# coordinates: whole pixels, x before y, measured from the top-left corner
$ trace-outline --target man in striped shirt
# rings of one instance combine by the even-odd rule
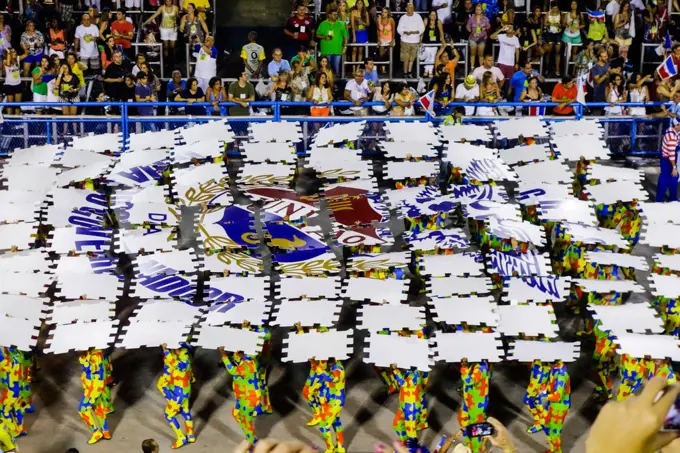
[[[657,185],[657,191],[656,202],[664,202],[667,190],[670,194],[670,201],[678,201],[677,193],[678,175],[676,149],[680,140],[680,120],[677,118],[673,118],[669,127],[664,134],[662,145],[662,154],[660,166],[660,173]]]

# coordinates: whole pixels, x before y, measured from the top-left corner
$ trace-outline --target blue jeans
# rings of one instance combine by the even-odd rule
[[[665,158],[661,158],[660,173],[657,184],[657,190],[656,201],[661,202],[665,201],[665,195],[668,190],[670,193],[670,201],[678,201],[677,189],[679,177],[677,176],[673,177],[672,172],[673,168],[670,161]]]
[[[329,63],[334,74],[339,75],[340,73],[340,68],[342,57],[342,55],[322,55],[328,58],[329,62]]]
[[[414,3],[415,11],[418,12],[428,12],[429,10],[428,4],[428,0],[412,0],[413,5]]]

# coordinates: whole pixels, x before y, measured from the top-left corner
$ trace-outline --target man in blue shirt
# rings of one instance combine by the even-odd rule
[[[280,48],[276,48],[273,52],[273,59],[268,65],[268,72],[269,76],[272,80],[276,80],[280,71],[290,71],[291,69],[290,65],[288,61],[282,58],[283,56],[282,50]]]
[[[379,77],[377,69],[375,67],[373,58],[368,58],[365,60],[364,69],[365,74],[364,78],[368,83],[371,88],[375,87],[379,87]]]
[[[536,71],[534,70],[530,61],[526,61],[520,64],[520,70],[514,73],[510,81],[510,89],[513,102],[519,102],[522,91],[528,87],[528,78],[532,75],[536,76],[539,80],[539,82],[544,83],[545,79]]]

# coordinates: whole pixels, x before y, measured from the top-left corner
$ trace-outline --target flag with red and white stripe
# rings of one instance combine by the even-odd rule
[[[433,116],[436,116],[434,112],[434,103],[435,105],[434,96],[434,89],[423,96],[419,99],[419,102],[428,113]]]

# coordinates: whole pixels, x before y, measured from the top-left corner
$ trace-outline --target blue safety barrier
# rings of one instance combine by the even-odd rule
[[[131,107],[149,107],[149,103],[85,102],[76,104],[64,103],[3,103],[3,108],[43,108],[43,115],[3,116],[0,125],[0,156],[7,155],[9,150],[36,145],[66,142],[69,135],[101,134],[114,132],[121,133],[124,140],[132,133],[150,130],[175,129],[216,119],[216,116],[162,116],[142,117],[129,114]],[[305,139],[299,150],[303,153],[317,129],[328,124],[359,121],[376,124],[368,126],[361,140],[369,142],[384,138],[384,133],[378,124],[388,121],[429,121],[435,123],[443,121],[444,117],[426,114],[419,116],[400,117],[382,116],[341,116],[319,117],[296,115],[282,115],[282,108],[291,107],[299,109],[317,106],[330,106],[338,110],[355,106],[351,103],[343,101],[326,104],[317,104],[310,102],[280,102],[259,101],[249,103],[255,109],[265,108],[270,110],[270,114],[241,117],[226,117],[238,138],[247,139],[248,122],[297,121],[302,124]],[[668,122],[668,118],[633,117],[629,116],[597,116],[605,126],[607,141],[613,154],[632,156],[659,156],[660,141]],[[111,107],[118,115],[95,116],[79,115],[69,117],[54,115],[62,106],[75,106],[82,108],[100,108]],[[549,102],[535,103],[454,103],[448,105],[453,108],[460,106],[493,107],[556,107],[558,103]],[[574,103],[575,119],[587,118],[586,111],[608,107],[608,103]],[[463,118],[466,123],[486,123],[513,118],[512,116],[482,117],[471,116]],[[626,103],[617,105],[624,107],[640,107],[653,108],[668,104],[661,103]],[[188,103],[158,102],[153,107],[187,107]],[[553,116],[542,116],[543,121],[561,121],[569,118]],[[365,102],[361,107],[385,106],[382,102]],[[211,103],[195,103],[191,105],[212,108]],[[230,107],[238,104],[223,102],[220,106]]]

